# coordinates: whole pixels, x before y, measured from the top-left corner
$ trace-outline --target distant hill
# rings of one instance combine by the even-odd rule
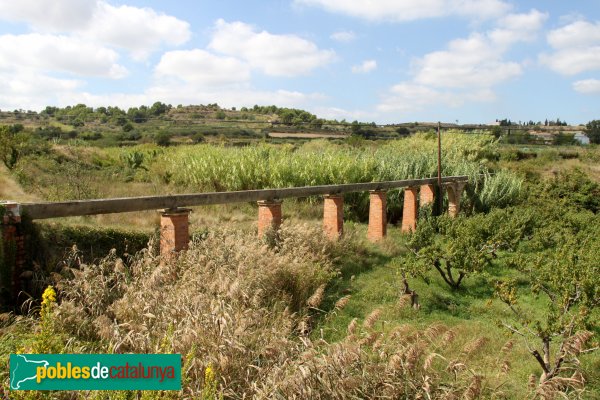
[[[40,112],[18,110],[12,111],[0,111],[0,125],[20,125],[49,140],[82,140],[98,146],[123,145],[164,140],[179,143],[193,143],[225,140],[243,142],[251,140],[268,139],[275,141],[297,140],[317,138],[344,138],[352,135],[369,139],[382,139],[398,137],[421,131],[437,130],[438,122],[416,122],[381,125],[366,122],[329,120],[321,118],[305,110],[273,106],[260,106],[225,109],[216,104],[177,106],[157,102],[150,106],[133,107],[126,110],[111,106],[94,108],[81,104],[62,108],[49,106]],[[583,131],[583,126],[502,126],[482,124],[464,124],[442,123],[442,129],[458,129],[466,132],[490,131],[498,137],[511,134],[525,135],[527,140],[543,137],[547,143],[549,135]],[[534,131],[538,135],[528,135]]]

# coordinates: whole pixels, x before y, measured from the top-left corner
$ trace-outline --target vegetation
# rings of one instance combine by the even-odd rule
[[[242,147],[228,147],[209,144],[167,147],[148,145],[125,148],[111,148],[101,149],[77,146],[56,146],[42,154],[34,153],[22,156],[15,166],[16,175],[22,185],[42,198],[49,200],[58,200],[155,194],[160,193],[238,190],[406,179],[435,176],[437,172],[436,145],[435,136],[428,134],[418,134],[407,138],[374,146],[368,144],[353,146],[316,141],[297,146],[261,144]],[[492,161],[499,157],[498,148],[490,135],[465,135],[458,132],[447,132],[444,138],[444,175],[469,175],[471,187],[464,205],[468,211],[488,210],[492,207],[507,205],[518,196],[522,179],[507,170],[494,173]],[[368,193],[357,193],[346,196],[347,216],[352,219],[365,221],[368,214]],[[402,208],[402,192],[390,191],[388,198],[389,217],[393,222],[399,218]],[[125,192],[134,185],[140,190],[134,193]]]
[[[67,220],[59,224],[36,223],[31,227],[34,241],[49,246],[40,253],[49,265],[34,267],[33,275],[42,301],[31,300],[20,315],[0,313],[0,356],[16,352],[134,352],[179,353],[183,355],[182,392],[51,393],[56,399],[279,398],[541,398],[600,398],[600,266],[598,262],[600,226],[600,178],[595,168],[600,157],[597,147],[522,147],[499,144],[494,136],[452,132],[443,133],[444,175],[468,175],[469,181],[459,218],[433,217],[429,209],[421,209],[416,231],[407,236],[391,225],[388,237],[376,245],[365,241],[365,224],[351,222],[366,220],[368,200],[363,194],[345,196],[345,235],[335,243],[324,239],[318,220],[321,210],[309,201],[284,202],[285,221],[279,233],[255,240],[255,208],[251,205],[195,212],[191,248],[174,259],[158,256],[152,228],[139,232],[81,226]],[[152,144],[99,148],[81,144],[51,144],[18,127],[3,130],[11,140],[21,132],[29,136],[9,173],[28,190],[45,199],[56,199],[194,191],[233,190],[401,179],[436,175],[436,135],[425,133],[387,142],[370,142],[358,134],[348,144],[320,141],[279,145],[261,143],[240,148],[210,143],[163,147]],[[402,211],[402,192],[388,192],[390,220],[395,222]],[[28,399],[32,393],[8,392],[7,368],[0,371],[0,396]],[[290,110],[265,108],[239,110],[251,116],[283,114]],[[166,112],[153,117],[143,108],[147,122],[126,121],[135,127],[180,109],[167,107]],[[222,110],[225,122],[231,112],[210,104],[205,110],[213,115]],[[138,221],[128,217],[129,230]],[[210,216],[220,223],[205,223]],[[365,128],[357,122],[349,129]]]
[[[591,143],[598,144],[600,144],[600,120],[594,120],[587,123],[586,128],[586,134],[589,138]]]

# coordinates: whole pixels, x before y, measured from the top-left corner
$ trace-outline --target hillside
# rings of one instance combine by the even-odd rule
[[[266,106],[260,106],[225,109],[216,104],[181,106],[172,106],[157,102],[150,106],[133,107],[126,110],[115,107],[90,108],[82,104],[60,108],[49,106],[39,113],[28,111],[0,112],[0,125],[18,125],[30,130],[40,137],[55,141],[82,141],[93,146],[129,145],[150,142],[183,144],[187,143],[214,142],[247,143],[251,141],[269,139],[274,143],[318,138],[341,139],[352,136],[368,139],[392,139],[418,132],[437,130],[438,122],[406,122],[387,125],[378,125],[372,122],[326,120],[304,110]],[[475,133],[485,131],[504,137],[507,143],[574,144],[572,133],[583,131],[583,126],[510,125],[501,127],[497,125],[442,123],[442,129],[447,130],[455,129]]]

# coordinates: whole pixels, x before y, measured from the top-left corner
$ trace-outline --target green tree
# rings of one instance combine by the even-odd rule
[[[149,109],[149,113],[154,116],[159,116],[166,113],[169,109],[170,107],[167,105],[163,103],[159,102],[155,102]]]
[[[399,134],[401,136],[406,136],[410,135],[410,131],[408,128],[404,127],[399,127],[395,129],[395,132]]]
[[[414,276],[420,277],[429,283],[429,272],[437,273],[452,290],[457,290],[468,276],[483,272],[500,250],[514,250],[522,238],[530,234],[534,225],[534,213],[520,210],[510,209],[505,210],[499,209],[494,210],[488,214],[478,214],[472,217],[460,216],[454,219],[445,215],[438,217],[431,216],[429,211],[425,209],[419,219],[416,231],[412,233],[407,243],[408,255],[402,259],[403,270]]]
[[[201,143],[205,142],[205,138],[204,134],[200,133],[196,133],[192,136],[192,141],[193,139],[194,143]]]
[[[525,339],[528,350],[541,367],[540,384],[563,374],[572,375],[579,365],[578,356],[585,351],[586,342],[592,337],[591,331],[600,327],[597,318],[593,317],[594,310],[600,305],[600,265],[597,260],[597,256],[600,252],[600,243],[596,238],[600,232],[583,232],[576,235],[566,235],[567,239],[558,245],[534,256],[520,258],[514,263],[530,283],[528,288],[532,293],[545,299],[546,306],[541,314],[529,312],[520,302],[517,282],[513,280],[499,282],[496,288],[496,292],[501,301],[506,304],[514,317],[512,322],[503,322],[504,326],[515,334]],[[600,222],[596,216],[596,227]],[[545,231],[539,233],[546,235]]]
[[[477,225],[462,216],[454,221],[445,216],[437,217],[428,216],[420,219],[416,230],[411,236],[407,244],[409,251],[408,255],[403,260],[404,269],[414,276],[419,276],[429,283],[429,271],[436,271],[448,286],[453,290],[459,289],[464,280],[469,274],[481,272],[489,261],[489,254],[485,249],[485,239]]]
[[[586,126],[585,132],[588,137],[589,138],[591,143],[598,144],[600,144],[600,120],[594,120],[587,123]]]
[[[171,143],[171,139],[172,135],[169,133],[165,131],[161,131],[155,135],[155,143],[160,146],[169,146]]]
[[[497,139],[499,139],[502,135],[503,131],[501,127],[499,126],[493,126],[491,130],[492,135]]]
[[[133,125],[129,122],[126,123],[126,124],[122,126],[123,133],[124,132],[129,132],[133,130],[134,129]]]
[[[573,137],[576,135],[567,133],[561,131],[556,135],[554,135],[553,140],[553,144],[556,145],[574,145],[578,144],[578,141]]]
[[[28,146],[29,136],[23,132],[15,133],[7,126],[0,126],[0,157],[5,165],[9,169],[13,169],[22,155],[26,152]]]

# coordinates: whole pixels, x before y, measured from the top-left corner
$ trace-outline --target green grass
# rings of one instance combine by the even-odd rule
[[[417,310],[398,304],[403,288],[399,271],[393,259],[402,255],[405,236],[395,227],[388,230],[388,236],[382,243],[373,245],[363,242],[363,253],[349,255],[340,262],[342,269],[341,279],[329,287],[324,308],[331,311],[336,300],[346,295],[352,296],[343,310],[332,311],[321,319],[313,334],[313,338],[322,338],[330,343],[341,341],[347,336],[347,327],[355,317],[360,324],[375,308],[382,311],[378,324],[382,330],[389,331],[406,324],[423,330],[435,323],[442,323],[456,332],[458,338],[451,346],[440,350],[447,354],[460,358],[463,346],[475,339],[484,337],[487,341],[480,351],[469,357],[469,366],[476,371],[484,374],[507,393],[509,398],[524,398],[528,396],[527,382],[531,373],[539,377],[541,369],[527,349],[525,342],[522,338],[510,334],[509,330],[502,326],[503,321],[511,322],[512,315],[506,306],[494,297],[494,283],[500,279],[513,278],[518,280],[519,285],[520,305],[530,316],[541,315],[547,304],[544,298],[533,295],[527,288],[527,283],[518,271],[506,267],[503,256],[497,258],[484,274],[469,276],[460,290],[452,291],[436,273],[427,274],[429,284],[419,278],[409,278],[410,287],[418,293],[421,307]],[[583,369],[587,375],[589,384],[584,399],[600,398],[600,353],[581,356]],[[345,229],[358,237],[364,237],[365,231],[364,226],[346,224]],[[513,350],[505,356],[499,351],[511,338],[515,341]],[[505,375],[499,372],[500,365],[506,359],[511,364],[510,372]]]

